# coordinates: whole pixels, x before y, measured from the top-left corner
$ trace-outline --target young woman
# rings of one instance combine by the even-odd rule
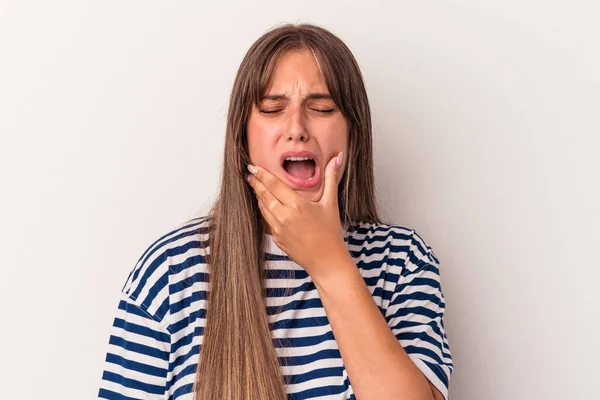
[[[443,321],[445,304],[441,288],[438,258],[416,230],[380,221],[374,191],[371,120],[368,100],[359,67],[347,46],[331,32],[311,24],[280,26],[265,34],[251,46],[239,68],[230,99],[220,195],[208,215],[182,223],[152,244],[136,263],[125,284],[113,327],[99,397],[109,399],[233,399],[281,400],[286,399],[446,399],[453,366]]]

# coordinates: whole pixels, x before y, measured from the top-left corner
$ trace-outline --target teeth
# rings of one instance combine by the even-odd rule
[[[285,160],[290,161],[299,161],[308,160],[312,160],[312,158],[308,157],[286,157]]]

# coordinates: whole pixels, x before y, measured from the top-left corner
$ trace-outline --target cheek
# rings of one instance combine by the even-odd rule
[[[344,118],[340,116],[339,119],[333,120],[329,129],[330,133],[331,131],[331,136],[335,143],[343,149],[347,147],[349,133],[348,132],[348,125]]]
[[[246,134],[248,146],[249,155],[253,163],[256,163],[256,159],[261,157],[262,141],[264,140],[264,136],[262,132],[262,127],[258,124],[256,119],[251,115],[247,123],[247,129]]]
[[[343,156],[342,167],[343,169],[347,162],[347,156],[349,140],[349,134],[347,124],[344,120],[340,121],[337,121],[328,128],[326,138],[327,143],[328,151],[335,156],[340,150],[344,152]]]
[[[258,139],[257,137],[252,137],[249,135],[248,139],[249,153],[250,159],[253,164],[257,165],[264,166],[266,159],[266,155],[268,154],[267,147],[268,147],[262,138]]]
[[[248,149],[250,158],[252,163],[265,168],[272,171],[277,165],[278,161],[275,160],[277,137],[276,133],[272,127],[254,123],[253,125],[251,121],[248,124],[247,133]]]

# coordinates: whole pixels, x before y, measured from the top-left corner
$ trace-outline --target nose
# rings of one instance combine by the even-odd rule
[[[296,141],[297,140],[304,141],[308,140],[308,136],[306,128],[305,117],[303,112],[300,107],[296,107],[290,111],[287,127],[287,134],[288,140]]]

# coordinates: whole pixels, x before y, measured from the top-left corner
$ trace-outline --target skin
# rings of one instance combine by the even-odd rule
[[[330,94],[313,54],[305,50],[287,52],[278,63],[265,96],[284,95],[287,99],[263,99],[259,107],[253,107],[247,123],[247,136],[250,158],[253,164],[264,168],[292,188],[292,184],[285,177],[280,161],[280,155],[286,151],[309,150],[315,153],[321,173],[320,184],[312,189],[294,188],[297,193],[310,201],[319,201],[323,195],[324,170],[327,161],[341,152],[347,153],[348,143],[348,123],[332,99],[315,99],[308,96],[315,93]],[[340,171],[340,180],[346,164],[344,159]],[[331,113],[321,112],[334,109]],[[278,111],[269,114],[265,111]]]
[[[315,91],[327,93],[316,63],[310,53],[288,53],[281,61],[275,72],[271,93],[287,95],[287,99],[261,103],[261,108],[282,110],[274,114],[265,114],[253,109],[248,126],[248,137],[250,156],[254,165],[247,166],[251,174],[247,179],[257,198],[260,211],[268,226],[275,242],[291,259],[304,268],[314,281],[330,323],[356,397],[362,400],[406,399],[411,400],[442,400],[442,395],[426,378],[409,357],[392,332],[373,300],[364,280],[349,253],[342,236],[337,197],[338,186],[345,166],[344,154],[347,148],[347,124],[339,111],[323,115],[313,110],[336,107],[330,100],[311,101],[307,95]],[[322,172],[320,184],[311,190],[294,189],[282,173],[278,158],[283,151],[309,149],[317,155]]]

